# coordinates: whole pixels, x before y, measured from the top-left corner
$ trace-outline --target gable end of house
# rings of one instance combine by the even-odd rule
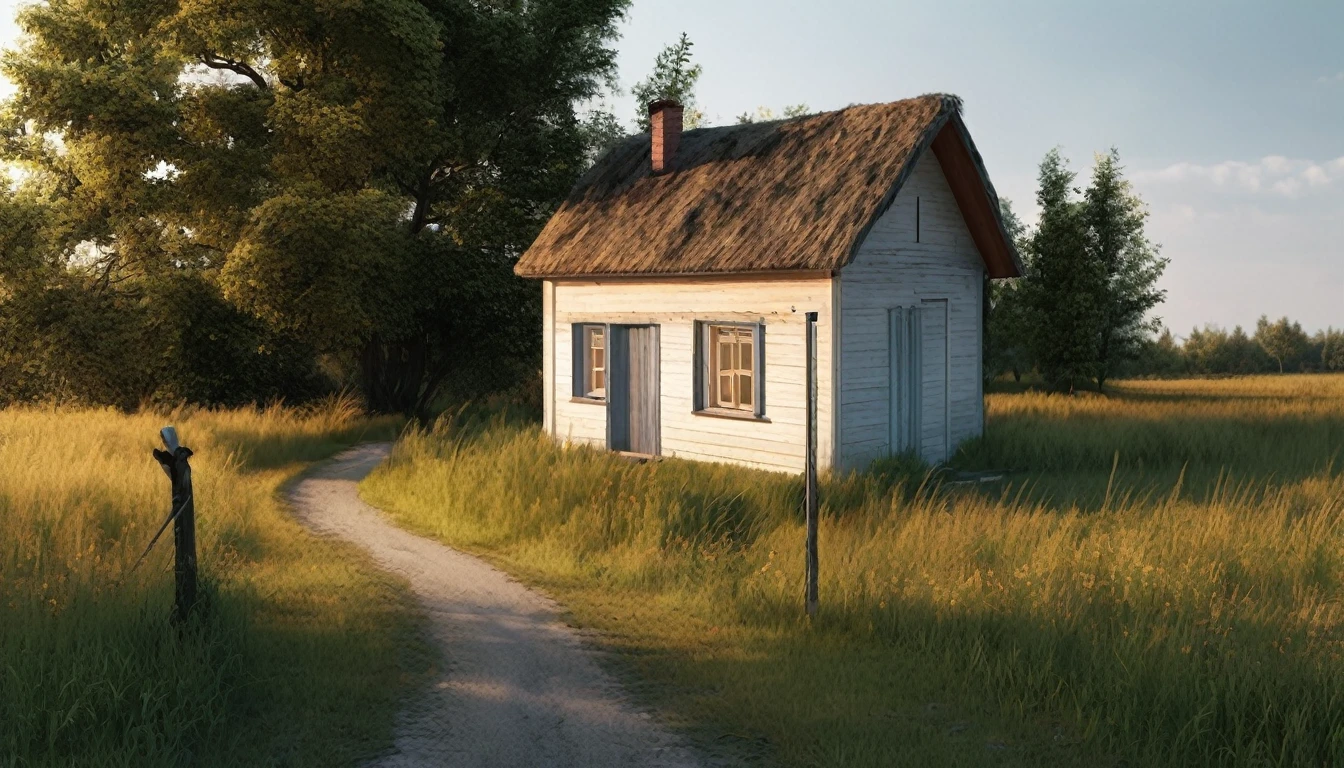
[[[922,158],[932,150],[991,279],[1021,277],[1025,269],[1004,224],[997,194],[990,181],[982,159],[960,117],[959,109],[942,113],[929,127],[924,136],[912,150],[898,177],[875,210],[871,219],[858,234],[841,269],[849,265],[860,251],[876,223],[891,207]]]

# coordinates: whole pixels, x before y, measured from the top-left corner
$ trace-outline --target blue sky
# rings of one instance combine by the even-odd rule
[[[1344,2],[1049,2],[1042,0],[895,3],[858,0],[745,2],[740,0],[635,0],[618,43],[623,94],[611,103],[620,118],[634,117],[629,86],[646,75],[658,50],[685,30],[695,43],[695,58],[704,68],[697,99],[713,124],[728,123],[744,111],[804,102],[817,111],[938,91],[957,93],[965,100],[966,118],[997,187],[1029,221],[1033,218],[1035,167],[1048,148],[1059,145],[1085,181],[1093,153],[1116,145],[1139,192],[1151,204],[1150,235],[1173,261],[1163,282],[1169,297],[1158,313],[1182,337],[1195,324],[1252,325],[1259,314],[1289,315],[1311,330],[1344,322]],[[0,0],[0,43],[12,39],[13,0]]]
[[[957,93],[965,100],[966,119],[1000,194],[1011,199],[1026,219],[1034,218],[1035,168],[1047,150],[1060,145],[1084,181],[1094,152],[1117,146],[1139,193],[1151,204],[1150,236],[1173,261],[1163,282],[1169,297],[1158,313],[1182,337],[1195,324],[1252,325],[1259,314],[1289,315],[1311,329],[1344,323],[1344,2],[993,2],[882,3],[869,0],[751,3],[728,0],[635,0],[620,43],[622,81],[627,88],[646,74],[658,49],[686,30],[704,69],[697,100],[713,122],[726,123],[745,110],[804,102],[817,111],[938,91]],[[636,109],[629,97],[618,109],[623,117]]]

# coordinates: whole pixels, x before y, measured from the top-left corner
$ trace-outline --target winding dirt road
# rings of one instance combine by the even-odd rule
[[[346,539],[366,549],[378,565],[407,579],[428,615],[433,642],[441,649],[448,666],[429,692],[406,705],[398,718],[394,752],[372,763],[384,767],[452,766],[456,768],[535,766],[688,768],[702,763],[679,739],[657,725],[650,716],[637,710],[596,662],[575,631],[560,621],[556,605],[483,561],[395,527],[357,497],[356,484],[389,454],[388,444],[367,444],[344,452],[294,485],[290,497],[298,518],[313,531]]]

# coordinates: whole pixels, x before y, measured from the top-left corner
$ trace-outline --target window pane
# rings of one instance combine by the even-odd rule
[[[595,371],[593,374],[593,390],[600,395],[604,392],[605,386],[605,373],[602,371]]]
[[[593,353],[592,364],[595,369],[605,369],[605,363],[604,351],[601,347],[593,349]]]
[[[754,388],[757,374],[755,356],[756,337],[754,328],[723,325],[710,325],[704,338],[712,348],[706,351],[702,362],[707,391],[706,406],[753,411],[756,399]]]
[[[590,346],[596,349],[601,349],[604,345],[604,331],[600,328],[590,329]]]

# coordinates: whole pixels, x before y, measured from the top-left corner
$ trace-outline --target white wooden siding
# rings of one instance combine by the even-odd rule
[[[925,339],[930,337],[930,326],[946,326],[947,347],[938,342],[923,349],[922,453],[928,461],[944,461],[962,440],[980,433],[983,424],[981,386],[981,320],[984,265],[933,153],[925,152],[890,208],[875,224],[854,260],[840,272],[839,326],[843,329],[839,369],[838,466],[859,467],[890,452],[889,309],[899,306],[925,306]],[[916,239],[916,198],[919,206],[919,243]],[[943,419],[944,401],[947,406],[947,424]],[[947,301],[945,318],[941,301]]]
[[[751,280],[676,278],[641,281],[630,280],[557,282],[553,299],[554,345],[547,390],[554,416],[551,432],[560,440],[606,446],[606,408],[601,404],[573,401],[571,328],[573,323],[654,324],[660,325],[662,455],[702,460],[729,462],[767,469],[800,473],[804,465],[805,373],[805,312],[818,311],[818,465],[831,466],[832,334],[831,321],[832,279],[823,277]],[[694,415],[694,322],[715,320],[764,323],[765,422]]]
[[[554,380],[555,348],[556,339],[554,315],[554,282],[544,280],[542,285],[543,295],[542,310],[543,328],[543,366],[542,375],[544,387],[549,387]],[[543,426],[547,433],[554,434],[555,414],[554,397],[543,397],[544,403]]]

